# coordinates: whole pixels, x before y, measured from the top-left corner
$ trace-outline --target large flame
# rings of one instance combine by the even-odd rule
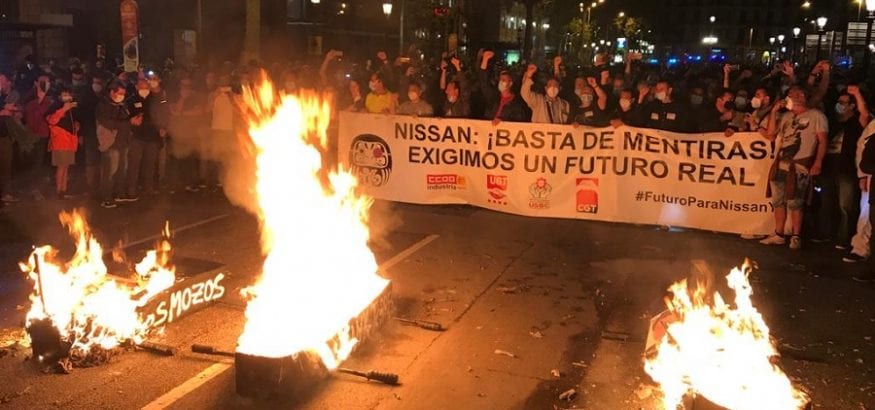
[[[169,263],[169,225],[165,227],[164,237],[160,240],[157,249],[151,250],[137,266],[134,279],[109,275],[103,259],[103,249],[91,232],[85,218],[77,209],[70,213],[62,212],[59,218],[76,242],[76,251],[69,261],[59,261],[56,249],[47,245],[35,249],[27,260],[19,265],[33,283],[33,291],[30,296],[31,307],[25,319],[28,327],[35,322],[48,319],[59,332],[64,340],[72,344],[71,351],[87,355],[93,347],[111,349],[126,341],[141,342],[151,329],[146,326],[137,312],[137,308],[143,306],[152,296],[173,285],[175,278],[175,270]]]
[[[279,96],[267,80],[257,87],[244,93],[249,120],[249,138],[256,165],[257,182],[255,186],[265,259],[261,275],[256,285],[243,291],[249,297],[244,330],[238,341],[237,352],[266,357],[284,357],[306,352],[318,354],[328,369],[336,368],[348,355],[357,342],[351,335],[348,323],[366,308],[388,286],[388,281],[377,274],[378,267],[373,254],[367,245],[369,234],[366,219],[372,200],[356,194],[357,179],[347,171],[325,172],[321,153],[327,145],[326,132],[330,117],[330,101],[313,94],[294,96]]]
[[[694,290],[689,289],[686,280],[673,284],[669,289],[673,297],[665,299],[667,306],[677,320],[669,324],[654,354],[649,354],[645,361],[645,371],[659,384],[664,395],[663,402],[666,409],[677,409],[686,395],[701,395],[716,404],[729,409],[801,409],[808,401],[806,394],[794,387],[784,372],[775,364],[778,354],[769,334],[769,328],[751,301],[752,288],[747,277],[751,269],[747,261],[742,268],[734,268],[726,278],[729,286],[735,293],[735,307],[726,304],[718,292],[709,293],[707,286],[699,282]]]

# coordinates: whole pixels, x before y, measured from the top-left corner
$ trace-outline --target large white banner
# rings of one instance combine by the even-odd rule
[[[685,227],[735,233],[766,234],[773,229],[772,207],[766,196],[768,173],[772,160],[772,145],[757,133],[737,133],[730,138],[722,134],[681,134],[628,127],[599,129],[556,125],[502,122],[495,126],[486,121],[343,113],[340,117],[338,150],[340,161],[358,175],[366,193],[380,199],[421,204],[469,204],[494,210],[528,216],[568,218]]]

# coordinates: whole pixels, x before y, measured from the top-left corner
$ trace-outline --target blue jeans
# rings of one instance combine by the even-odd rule
[[[110,147],[107,151],[100,153],[100,165],[101,167],[99,188],[100,190],[100,196],[103,201],[113,201],[114,195],[122,193],[122,189],[127,166],[127,150]]]

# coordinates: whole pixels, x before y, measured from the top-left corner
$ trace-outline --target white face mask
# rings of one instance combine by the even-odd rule
[[[142,98],[147,98],[150,94],[150,90],[146,89],[139,89],[138,91],[138,95]]]
[[[414,92],[408,92],[408,97],[411,102],[416,102],[419,100],[419,96],[418,93]]]
[[[655,93],[655,98],[660,101],[664,103],[667,99],[667,93],[663,91],[661,91]]]
[[[581,94],[580,97],[582,103],[587,106],[591,104],[594,100],[594,98],[592,94]]]
[[[158,89],[160,86],[160,82],[156,80],[153,80],[149,82],[151,88],[154,89]]]
[[[73,97],[70,95],[65,95],[61,96],[61,101],[64,102],[71,102],[73,101]]]
[[[632,99],[622,98],[618,101],[620,106],[623,111],[627,111],[631,108],[632,104]]]
[[[498,84],[498,89],[500,92],[504,92],[508,90],[509,89],[509,85],[508,83],[504,81],[500,81]]]
[[[761,108],[763,102],[761,98],[757,97],[753,97],[750,102],[750,104],[752,108],[757,109]]]
[[[548,87],[546,90],[547,95],[551,98],[555,98],[558,96],[559,92],[559,88],[557,87]]]
[[[449,95],[448,94],[447,99],[451,104],[456,102],[458,100],[458,96],[454,95]]]
[[[788,98],[786,101],[785,107],[788,111],[792,111],[794,107],[794,103],[792,99]]]
[[[369,83],[369,87],[370,91],[375,92],[377,87],[377,83],[376,81],[372,81]]]
[[[103,85],[97,84],[92,84],[92,89],[94,93],[98,94],[102,92],[104,88]]]
[[[575,89],[575,95],[577,95],[581,99],[584,94],[584,93],[583,89]]]
[[[117,104],[119,104],[123,102],[125,98],[125,96],[121,94],[117,94],[112,97],[112,101]]]

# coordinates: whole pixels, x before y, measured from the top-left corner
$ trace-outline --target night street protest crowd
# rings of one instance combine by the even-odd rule
[[[102,60],[93,64],[72,58],[65,67],[52,60],[40,65],[31,56],[13,73],[0,73],[0,204],[89,194],[107,209],[159,194],[212,189],[220,185],[221,159],[233,145],[236,130],[243,126],[242,90],[265,71],[286,94],[309,89],[333,92],[336,110],[430,117],[485,119],[497,124],[502,121],[568,124],[574,127],[617,127],[625,125],[686,133],[720,132],[730,139],[735,132],[758,132],[775,143],[780,150],[770,172],[771,199],[775,210],[775,233],[759,240],[766,245],[785,245],[799,250],[803,231],[812,242],[831,242],[849,264],[866,260],[870,253],[870,225],[866,198],[875,168],[875,145],[865,143],[874,131],[867,103],[870,91],[854,77],[863,75],[821,61],[811,66],[784,60],[773,65],[694,64],[669,67],[645,64],[637,53],[627,53],[623,64],[609,65],[606,54],[596,54],[590,67],[568,67],[559,55],[541,67],[534,65],[504,65],[491,50],[480,50],[471,62],[447,55],[432,63],[400,56],[392,61],[384,51],[365,61],[344,60],[343,52],[330,50],[318,68],[304,63],[236,66],[229,63],[179,68],[168,59],[162,68],[129,72],[109,69]],[[784,229],[788,215],[792,229]]]

